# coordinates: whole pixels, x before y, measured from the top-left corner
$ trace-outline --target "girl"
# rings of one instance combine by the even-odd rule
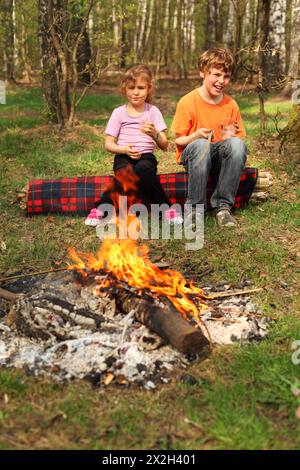
[[[155,146],[163,150],[167,150],[168,144],[166,133],[167,127],[161,113],[157,107],[150,104],[153,90],[153,83],[152,74],[149,68],[143,65],[134,65],[126,71],[121,81],[121,92],[126,97],[128,102],[113,111],[105,130],[105,149],[115,155],[113,168],[115,175],[113,185],[114,187],[103,194],[101,201],[97,202],[96,206],[105,203],[112,203],[110,195],[114,192],[124,193],[120,187],[118,175],[127,170],[133,170],[138,180],[137,186],[142,198],[154,204],[166,204],[171,207],[171,203],[164,191],[157,176],[157,160],[153,153]],[[96,226],[104,215],[99,209],[93,208],[85,221],[85,225]],[[176,210],[170,208],[164,212],[164,219],[170,223],[180,224],[184,221]]]

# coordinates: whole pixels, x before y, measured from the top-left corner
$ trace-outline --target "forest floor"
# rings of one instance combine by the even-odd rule
[[[150,392],[133,385],[126,388],[112,384],[106,388],[94,388],[86,381],[58,384],[45,379],[28,376],[24,370],[0,369],[0,449],[298,449],[300,445],[300,367],[292,362],[292,342],[300,339],[299,292],[299,190],[297,186],[297,170],[299,164],[300,148],[295,145],[287,146],[282,156],[278,154],[279,143],[272,118],[280,110],[282,127],[287,121],[291,103],[270,97],[266,104],[268,116],[267,139],[259,139],[258,103],[254,93],[241,94],[237,92],[235,97],[240,105],[247,131],[248,165],[272,171],[274,182],[269,200],[259,205],[249,204],[246,209],[237,213],[240,228],[228,231],[218,228],[212,216],[205,218],[205,245],[198,253],[185,251],[183,240],[149,240],[150,255],[164,254],[164,259],[179,271],[213,269],[204,281],[216,285],[225,280],[233,288],[248,279],[254,287],[265,287],[264,291],[252,296],[253,302],[267,315],[275,319],[269,336],[264,341],[243,346],[236,345],[216,348],[206,360],[193,363],[188,371],[196,380],[193,386],[181,380],[182,371],[174,372],[171,382]],[[71,245],[80,251],[95,251],[98,245],[94,230],[84,225],[82,217],[42,216],[27,218],[17,204],[17,194],[30,179],[102,174],[111,173],[112,157],[104,151],[103,127],[112,109],[122,101],[118,96],[97,91],[87,95],[80,106],[78,116],[80,122],[71,133],[62,134],[46,123],[40,90],[36,88],[19,87],[9,90],[6,105],[0,105],[0,149],[1,171],[0,200],[1,222],[0,231],[0,278],[18,272],[31,272],[54,267],[66,260],[66,248]],[[170,124],[176,101],[183,91],[168,87],[158,90],[158,103]],[[167,153],[158,152],[159,172],[178,171],[174,158],[174,144]]]

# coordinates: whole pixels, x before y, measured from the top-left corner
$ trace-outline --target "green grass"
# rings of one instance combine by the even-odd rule
[[[6,98],[6,105],[1,105],[0,124],[0,132],[9,128],[14,129],[29,129],[42,123],[45,122],[44,116],[46,109],[43,103],[41,90],[37,88],[21,89],[16,88],[16,89],[9,91]]]
[[[258,140],[257,98],[253,95],[237,96],[248,133],[249,164],[272,171],[274,178],[271,200],[257,206],[252,204],[236,214],[241,228],[229,232],[220,230],[211,216],[205,218],[205,247],[196,253],[184,251],[184,240],[154,240],[148,242],[151,255],[163,254],[174,268],[186,273],[200,272],[210,266],[214,271],[203,282],[215,283],[225,280],[234,287],[248,278],[254,287],[266,287],[264,292],[253,295],[253,300],[264,313],[277,320],[272,327],[271,333],[264,341],[246,346],[216,348],[205,361],[194,363],[188,370],[197,380],[194,386],[183,384],[180,379],[182,371],[175,371],[170,383],[150,392],[135,387],[123,388],[112,385],[105,389],[94,389],[85,381],[66,384],[57,384],[45,379],[27,376],[25,371],[0,369],[0,449],[228,449],[299,449],[300,423],[295,416],[300,399],[292,393],[291,386],[300,384],[300,366],[293,365],[291,343],[300,337],[299,298],[299,190],[297,186],[297,154],[289,150],[279,157],[271,116],[275,115],[278,107],[283,117],[282,123],[287,122],[290,102],[275,102],[272,96],[266,105],[268,115],[268,138],[261,146]],[[41,216],[26,218],[16,202],[16,195],[30,179],[111,173],[112,157],[104,151],[102,129],[111,110],[123,101],[119,96],[91,94],[86,97],[80,106],[78,117],[82,124],[68,134],[60,134],[45,122],[41,93],[39,89],[16,89],[8,94],[7,105],[0,107],[0,158],[1,162],[0,191],[0,209],[3,222],[0,227],[0,275],[49,268],[66,259],[67,246],[75,246],[78,250],[95,251],[97,247],[94,231],[84,227],[81,217]],[[158,152],[160,172],[178,170],[172,151],[166,153]],[[169,125],[172,116],[165,116]]]
[[[247,134],[250,137],[259,137],[260,127],[258,108],[258,99],[256,95],[252,94],[246,94],[244,95],[238,95],[236,98],[240,107],[241,113],[244,121]],[[277,95],[268,95],[265,105],[265,110],[267,118],[266,125],[266,135],[271,135],[276,134],[276,128],[274,122],[274,117],[278,113],[279,127],[281,130],[286,126],[291,108],[291,102],[287,100],[285,101],[276,101]]]

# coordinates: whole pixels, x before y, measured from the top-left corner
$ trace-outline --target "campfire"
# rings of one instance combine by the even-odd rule
[[[70,266],[70,269],[76,269],[83,277],[87,277],[88,273],[102,274],[104,278],[98,277],[98,290],[100,291],[113,283],[112,277],[133,287],[141,294],[149,292],[156,298],[160,299],[165,296],[183,316],[184,318],[191,317],[199,324],[201,312],[206,308],[205,299],[205,295],[202,289],[193,285],[191,281],[186,281],[181,273],[168,269],[163,271],[150,261],[148,254],[148,247],[145,245],[139,246],[134,239],[118,240],[106,239],[103,242],[96,256],[90,254],[78,253],[73,249],[69,249],[69,255],[77,264]]]
[[[207,355],[210,345],[241,343],[262,339],[267,333],[270,319],[263,316],[251,301],[249,296],[234,296],[231,291],[226,298],[218,297],[213,300],[212,287],[207,285],[203,290],[184,280],[183,276],[172,270],[162,271],[150,261],[146,249],[134,244],[135,255],[130,250],[128,241],[125,260],[119,254],[120,247],[113,249],[114,257],[118,258],[118,262],[109,261],[110,257],[105,257],[105,264],[101,259],[105,250],[109,250],[115,244],[108,240],[102,246],[96,256],[73,252],[72,257],[77,262],[66,271],[43,274],[26,278],[26,282],[10,281],[6,286],[11,291],[22,292],[21,296],[11,302],[0,302],[0,313],[2,308],[2,317],[0,321],[0,365],[8,367],[25,368],[31,374],[48,376],[56,380],[70,380],[76,378],[86,378],[104,387],[112,382],[121,386],[134,382],[148,389],[153,389],[159,384],[167,383],[173,371],[186,369],[191,362]],[[134,259],[134,269],[141,264],[146,271],[135,286],[126,258]],[[178,299],[185,302],[177,305]],[[149,275],[145,274],[150,265]],[[230,288],[222,285],[222,290]]]

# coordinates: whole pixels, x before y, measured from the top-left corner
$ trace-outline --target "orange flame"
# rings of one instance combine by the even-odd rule
[[[127,197],[128,208],[137,201],[138,185],[139,178],[134,171],[131,165],[127,166],[116,171],[113,179],[106,189],[110,192],[110,197],[115,208],[118,209],[119,207],[119,198],[120,194],[128,196]]]
[[[204,300],[206,297],[203,290],[184,279],[181,273],[174,270],[161,270],[154,264],[150,260],[148,256],[148,247],[144,245],[140,246],[133,240],[106,239],[103,242],[96,255],[89,253],[78,253],[73,249],[69,249],[69,256],[77,263],[69,268],[78,270],[83,276],[87,276],[86,270],[96,273],[100,271],[111,274],[116,278],[140,290],[148,290],[159,297],[164,296],[168,298],[179,312],[186,318],[190,314],[198,323],[200,312],[206,308]],[[195,305],[194,301],[189,298],[190,294],[197,299],[201,306]],[[100,287],[104,287],[99,280],[98,282]],[[104,286],[107,287],[107,279]]]

